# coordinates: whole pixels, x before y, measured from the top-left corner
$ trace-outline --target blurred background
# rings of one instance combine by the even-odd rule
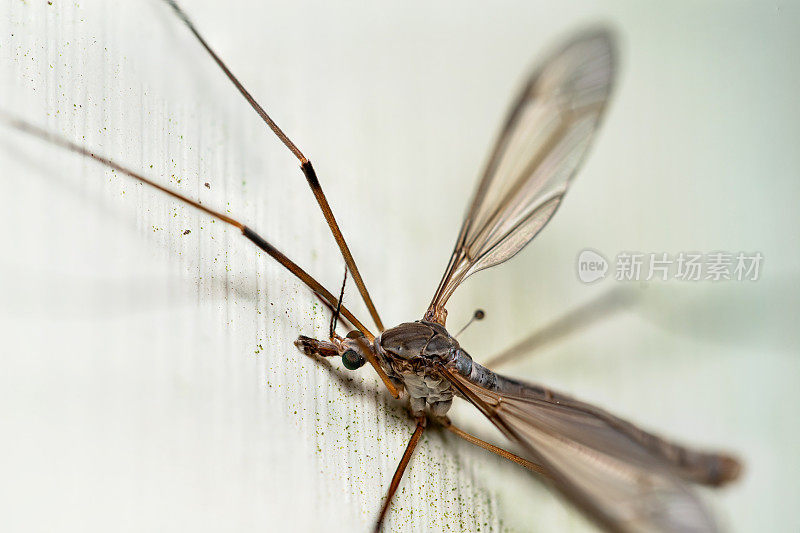
[[[795,3],[600,2],[400,3],[269,3],[196,1],[183,5],[214,48],[312,161],[385,324],[421,318],[446,264],[465,208],[510,100],[539,56],[569,34],[598,21],[616,28],[621,60],[617,89],[594,148],[554,221],[516,259],[470,278],[450,300],[448,327],[456,332],[479,306],[488,315],[458,338],[477,361],[484,361],[532,335],[530,356],[507,361],[496,370],[570,393],[683,443],[735,452],[747,465],[740,483],[700,494],[730,531],[792,531],[800,526],[793,503],[800,499],[797,412],[800,376],[797,232],[800,119],[798,50],[800,10]],[[367,367],[357,373],[311,361],[291,346],[297,334],[324,336],[328,316],[303,287],[231,230],[88,161],[2,127],[0,133],[0,509],[5,531],[68,531],[369,530],[412,427],[401,404],[389,401]],[[344,265],[294,159],[258,119],[167,7],[158,1],[6,1],[0,9],[0,108],[56,132],[247,222],[331,289],[340,285]],[[593,527],[525,471],[438,431],[429,431],[413,459],[386,524],[393,531],[591,531]],[[764,257],[758,281],[580,282],[576,257],[588,247],[613,260],[619,252],[760,252]],[[467,406],[459,406],[452,418],[500,445],[503,438]],[[367,316],[353,289],[345,300],[362,318]]]

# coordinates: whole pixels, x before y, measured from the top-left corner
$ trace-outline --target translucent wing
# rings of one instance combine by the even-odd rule
[[[472,273],[502,263],[514,255],[540,231],[556,211],[571,179],[577,171],[598,126],[612,86],[615,67],[613,39],[609,31],[600,30],[581,34],[547,58],[528,80],[507,118],[466,216],[447,269],[426,314],[426,319],[442,323],[446,317],[444,305],[457,286]]]
[[[532,394],[508,395],[494,392],[473,383],[456,372],[442,371],[459,392],[484,413],[506,436],[520,445],[528,459],[544,467],[556,488],[590,518],[609,531],[636,532],[714,532],[717,527],[699,499],[679,477],[673,466],[652,449],[616,426],[618,419],[595,407],[537,387],[518,383]]]

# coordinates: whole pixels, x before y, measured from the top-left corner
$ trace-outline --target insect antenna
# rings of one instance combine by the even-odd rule
[[[384,327],[351,253],[320,184],[312,164],[300,150],[267,113],[214,51],[198,31],[189,17],[174,0],[164,0],[181,20],[255,111],[282,142],[300,162],[301,169],[314,195],[346,263],[352,275],[358,289],[379,332],[383,331]]]
[[[347,279],[347,274],[348,270],[345,265],[343,280],[339,297],[337,305],[331,318],[329,336],[332,340],[334,338],[335,332],[339,317],[342,303],[344,295],[345,287]]]

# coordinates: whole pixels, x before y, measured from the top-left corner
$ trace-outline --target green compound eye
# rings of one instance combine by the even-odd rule
[[[363,356],[351,349],[347,349],[342,355],[342,361],[344,366],[349,370],[355,370],[359,368],[365,364],[365,360]]]

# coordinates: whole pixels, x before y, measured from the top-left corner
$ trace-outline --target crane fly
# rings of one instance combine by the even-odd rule
[[[212,209],[104,156],[15,117],[2,114],[8,125],[88,158],[189,205],[234,228],[304,283],[332,312],[327,340],[300,335],[294,344],[309,357],[338,357],[349,371],[370,364],[391,396],[405,400],[416,426],[394,474],[375,521],[375,531],[379,531],[420,437],[430,424],[439,424],[459,437],[529,469],[580,510],[590,520],[607,531],[717,531],[715,520],[689,485],[721,486],[737,479],[742,465],[731,455],[692,450],[656,436],[597,407],[552,390],[498,374],[475,361],[446,329],[447,301],[462,282],[476,272],[510,260],[538,234],[557,211],[592,142],[605,113],[615,80],[616,56],[613,31],[602,28],[583,31],[551,52],[529,77],[511,107],[471,201],[444,274],[422,319],[386,329],[333,214],[312,164],[227,67],[176,2],[164,0],[255,111],[296,158],[346,264],[344,280],[338,297],[253,229],[224,212]],[[473,405],[516,446],[516,454],[471,435],[452,423],[447,414],[456,396]],[[358,290],[374,325],[367,326],[342,303],[348,275]],[[346,335],[337,334],[340,324],[350,329]]]

